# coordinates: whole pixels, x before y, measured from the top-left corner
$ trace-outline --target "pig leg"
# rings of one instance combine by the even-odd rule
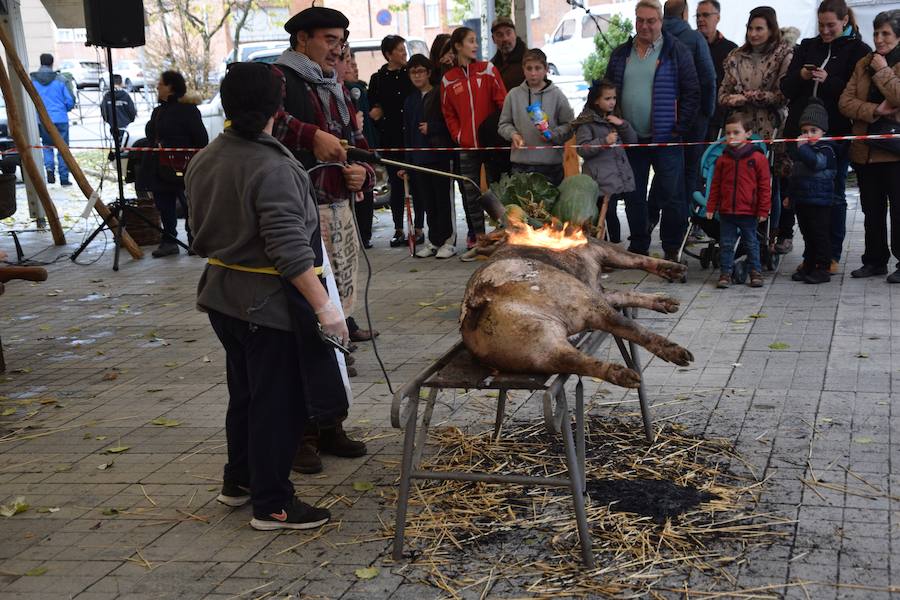
[[[565,339],[563,339],[550,348],[546,348],[544,355],[546,361],[545,365],[554,372],[561,373],[569,373],[596,377],[620,386],[630,388],[638,388],[640,381],[640,376],[633,370],[613,363],[605,362],[580,352]]]
[[[664,360],[674,363],[680,366],[685,366],[693,360],[693,356],[688,350],[669,340],[641,326],[617,312],[608,304],[601,297],[587,319],[587,328],[606,331],[617,337],[637,343]]]
[[[659,276],[670,281],[679,280],[687,271],[687,266],[682,264],[633,253],[627,251],[614,244],[600,240],[591,239],[589,243],[602,245],[604,252],[603,265],[621,269],[639,269]]]
[[[650,309],[662,313],[674,313],[678,311],[680,304],[679,300],[669,296],[628,291],[617,291],[615,292],[603,292],[602,295],[605,300],[616,309],[627,307],[633,307]]]

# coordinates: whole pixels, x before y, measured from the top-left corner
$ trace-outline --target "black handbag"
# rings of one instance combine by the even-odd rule
[[[900,156],[900,122],[885,117],[881,117],[874,122],[868,125],[867,132],[870,135],[875,135],[894,134],[899,137],[875,139],[869,139],[865,141],[871,148],[875,148]]]

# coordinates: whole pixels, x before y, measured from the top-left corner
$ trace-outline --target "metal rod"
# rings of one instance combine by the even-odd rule
[[[427,440],[427,432],[430,425],[436,398],[439,391],[439,388],[430,388],[422,419],[422,424],[417,437],[413,461],[413,468],[417,469],[421,460]],[[415,389],[416,397],[420,397],[421,388]]]
[[[415,479],[442,480],[492,483],[496,484],[507,483],[556,487],[572,487],[571,478],[549,478],[515,475],[499,475],[483,473],[425,471],[417,470],[411,473],[411,477]]]
[[[585,566],[589,569],[594,569],[594,559],[592,551],[592,543],[585,510],[585,499],[581,489],[581,482],[583,478],[577,459],[569,415],[567,407],[564,403],[562,407],[562,430],[570,478],[570,487],[572,495],[583,560]]]
[[[392,160],[384,158],[380,158],[380,163],[393,166],[404,169],[418,171],[435,175],[461,180],[467,182],[480,191],[482,187],[472,179],[466,176],[444,171]]]
[[[405,522],[408,505],[415,442],[416,424],[418,417],[418,393],[416,396],[410,398],[410,412],[406,427],[401,468],[401,476],[397,507],[393,553],[393,560],[401,560],[404,542]]]
[[[576,402],[576,448],[581,476],[580,481],[583,495],[587,493],[586,487],[585,442],[584,394],[584,385],[581,377],[579,375],[575,390]]]
[[[655,435],[653,430],[649,404],[646,397],[646,391],[638,351],[639,349],[636,343],[630,340],[629,344],[632,363],[632,369],[637,372],[640,377],[640,381],[638,389],[639,400],[646,438],[649,443],[655,442]],[[633,308],[631,309],[626,308],[624,311],[625,317],[636,318],[637,314],[637,310]]]
[[[500,388],[498,395],[498,401],[493,438],[495,443],[499,441],[502,424],[505,412],[505,408],[507,396],[507,390]]]

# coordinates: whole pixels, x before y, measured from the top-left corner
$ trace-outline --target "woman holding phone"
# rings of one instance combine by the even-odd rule
[[[858,61],[873,50],[861,39],[853,13],[844,0],[824,0],[819,5],[817,12],[819,36],[802,40],[795,51],[787,72],[781,83],[781,88],[785,96],[790,99],[784,133],[786,138],[795,138],[799,133],[798,120],[812,97],[817,97],[823,102],[828,112],[830,135],[840,136],[850,134],[851,121],[839,112],[838,101],[848,82]],[[846,210],[845,184],[849,165],[849,142],[837,142],[838,160],[831,216],[831,249],[832,255],[831,272],[835,273],[841,257],[845,234]],[[794,220],[793,211],[785,210],[782,215],[776,247],[780,252],[791,249]]]

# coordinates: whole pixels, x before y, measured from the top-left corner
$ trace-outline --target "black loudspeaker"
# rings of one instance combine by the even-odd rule
[[[84,7],[86,34],[86,45],[90,45],[114,48],[136,47],[145,45],[144,17],[143,0],[84,0]]]

